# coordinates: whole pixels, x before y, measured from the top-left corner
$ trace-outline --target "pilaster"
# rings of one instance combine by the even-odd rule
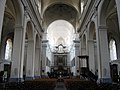
[[[0,0],[0,41],[1,43],[1,39],[2,27],[3,23],[4,15],[5,8],[6,0]]]
[[[34,62],[35,49],[35,44],[34,40],[28,40],[27,54],[27,63],[26,67],[27,65],[26,70],[26,78],[24,79],[29,80],[35,79],[34,78],[34,64],[35,60]]]
[[[78,56],[80,55],[80,46],[79,48],[80,44],[80,40],[74,40],[75,48],[75,63],[76,73],[77,75],[77,70],[79,70],[79,60]]]
[[[94,74],[95,72],[95,63],[96,65],[95,60],[94,56],[95,58],[95,54],[94,49],[95,51],[94,46],[94,40],[88,40],[88,47],[89,51],[88,49],[89,59],[89,66],[90,72],[91,70]]]
[[[23,80],[23,69],[21,68],[24,68],[20,66],[23,66],[23,59],[20,58],[22,58],[23,42],[24,38],[23,40],[24,36],[23,38],[23,31],[24,33],[23,27],[18,25],[17,27],[16,25],[14,37],[13,50],[12,59],[11,74],[10,81],[13,82],[15,81],[16,83],[16,81],[19,82]]]
[[[43,72],[42,72],[42,76],[46,75],[45,74],[46,66],[46,52],[48,40],[43,40],[42,43],[42,71],[45,71]]]
[[[108,45],[107,32],[107,27],[105,26],[99,26],[98,29],[97,33],[97,37],[98,43],[97,41],[98,49],[98,54],[99,52],[98,56],[99,54],[98,59],[98,83],[111,83],[110,71],[109,62],[110,58],[109,57]]]
[[[120,29],[120,0],[115,0],[116,2],[117,11],[118,17],[119,27],[119,31]]]
[[[34,66],[35,72],[35,78],[39,78],[40,76],[40,47],[36,47],[38,48],[35,48],[35,66],[34,64],[35,68]]]

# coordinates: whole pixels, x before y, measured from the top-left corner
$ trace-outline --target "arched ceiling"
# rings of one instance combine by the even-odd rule
[[[55,4],[60,4],[60,3],[68,5],[73,7],[79,12],[80,7],[79,9],[80,0],[41,0],[42,4],[42,14],[44,14],[45,10],[50,6],[54,5]]]
[[[72,43],[72,41],[74,38],[74,31],[75,31],[73,26],[71,26],[73,25],[68,22],[64,20],[57,20],[55,21],[49,25],[49,26],[47,30],[48,36],[47,37],[50,42],[49,43],[51,47],[57,46],[61,44],[65,46],[70,47]]]
[[[46,30],[47,28],[50,24],[51,23],[56,20],[65,20],[71,23],[74,27],[75,29],[76,27],[76,23],[79,17],[77,17],[81,15],[79,15],[80,11],[79,13],[80,9],[80,7],[79,3],[80,5],[80,0],[41,0],[42,6],[41,15],[43,19],[43,26]]]

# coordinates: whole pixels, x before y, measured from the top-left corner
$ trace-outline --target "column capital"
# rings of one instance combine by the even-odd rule
[[[40,49],[40,47],[35,47],[35,49]]]
[[[73,40],[74,43],[80,43],[80,40]]]
[[[100,25],[99,27],[98,25],[98,29],[101,30],[107,30],[108,28],[109,27],[105,26]]]
[[[42,40],[42,43],[48,43],[48,40]]]
[[[97,42],[95,40],[89,39],[88,42]]]
[[[20,30],[25,28],[21,25],[17,25],[16,24],[15,29],[18,28],[16,29]]]
[[[33,41],[35,40],[32,39],[28,40],[28,42],[35,42]]]

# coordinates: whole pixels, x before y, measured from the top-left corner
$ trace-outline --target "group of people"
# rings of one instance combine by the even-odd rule
[[[49,78],[57,78],[62,77],[73,76],[73,73],[61,72],[47,72]]]

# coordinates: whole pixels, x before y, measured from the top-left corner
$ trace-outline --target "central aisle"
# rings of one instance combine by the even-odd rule
[[[56,87],[55,86],[54,90],[66,90],[66,88],[64,82],[57,82]]]

